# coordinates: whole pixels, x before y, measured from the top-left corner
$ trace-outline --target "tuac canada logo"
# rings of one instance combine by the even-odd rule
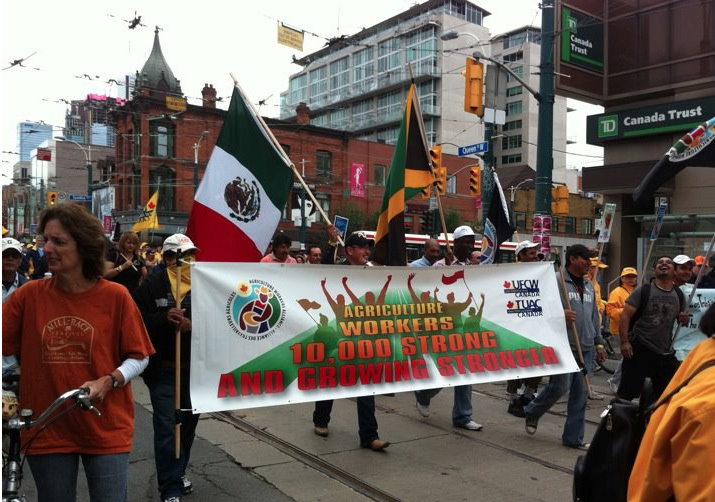
[[[249,183],[248,181],[237,176],[235,179],[226,185],[224,192],[224,199],[227,205],[232,211],[229,216],[236,219],[241,222],[249,222],[254,220],[259,217],[261,203],[260,196],[260,190],[255,180]]]
[[[245,339],[254,341],[266,339],[283,323],[285,316],[285,305],[284,301],[276,289],[270,284],[261,280],[252,279],[247,281],[241,281],[237,286],[236,291],[229,296],[226,308],[227,321],[235,333]]]

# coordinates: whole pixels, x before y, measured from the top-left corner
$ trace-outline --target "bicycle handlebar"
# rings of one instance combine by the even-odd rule
[[[33,420],[29,418],[13,417],[6,423],[6,427],[10,429],[29,429],[37,426],[47,421],[60,406],[70,399],[75,401],[74,407],[80,407],[85,410],[90,411],[101,417],[101,412],[93,406],[89,399],[89,388],[78,388],[66,392],[59,396],[37,419]]]

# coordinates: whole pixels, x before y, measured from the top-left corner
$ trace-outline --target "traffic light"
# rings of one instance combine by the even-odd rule
[[[480,117],[484,116],[483,103],[483,84],[484,68],[483,63],[478,62],[471,58],[466,58],[466,67],[464,73],[466,79],[465,84],[464,111],[475,114]]]
[[[481,168],[477,166],[470,169],[470,190],[472,194],[477,196],[481,194]]]
[[[421,192],[422,198],[427,199],[429,199],[431,196],[431,190],[432,184],[430,184],[423,188]]]
[[[435,170],[435,183],[437,191],[440,196],[444,196],[446,193],[446,185],[447,167],[440,167]]]
[[[552,201],[551,205],[552,213],[553,214],[561,216],[569,214],[569,203],[568,205],[569,194],[568,187],[564,185],[559,185],[552,188]]]
[[[436,145],[430,149],[430,161],[434,178],[434,183],[437,188],[438,195],[444,195],[446,192],[446,168],[443,168],[442,163],[442,145]]]
[[[47,194],[47,208],[52,208],[56,206],[58,201],[57,199],[57,195],[58,195],[56,191],[48,191]]]
[[[419,232],[423,234],[428,234],[429,232],[429,227],[428,216],[430,214],[426,211],[420,213],[419,218]]]

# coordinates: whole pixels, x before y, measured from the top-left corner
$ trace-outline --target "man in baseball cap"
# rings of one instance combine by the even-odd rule
[[[4,302],[8,296],[14,292],[19,287],[26,282],[26,278],[17,272],[21,263],[23,254],[22,244],[14,238],[7,237],[2,239],[2,301]]]
[[[178,233],[167,238],[164,242],[162,248],[162,253],[172,252],[175,253],[179,251],[183,254],[189,251],[197,251],[198,249],[186,235]]]
[[[515,253],[516,261],[521,262],[532,262],[537,261],[543,259],[544,255],[540,251],[540,245],[536,243],[529,240],[525,240],[520,242],[515,249]]]
[[[675,266],[675,274],[674,281],[676,286],[680,286],[686,283],[691,279],[694,266],[695,266],[695,260],[684,254],[679,254],[672,259]]]

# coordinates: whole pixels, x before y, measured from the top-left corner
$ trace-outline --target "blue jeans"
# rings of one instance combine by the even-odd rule
[[[58,453],[54,454],[30,455],[27,458],[36,485],[38,496],[38,502],[75,502],[77,498],[77,481],[80,456],[85,471],[91,502],[125,502],[127,498],[127,474],[129,453],[98,455],[71,453]]]
[[[453,425],[459,427],[463,426],[472,420],[471,385],[454,386],[454,402],[452,412],[452,421]],[[431,399],[443,389],[437,388],[435,389],[426,389],[415,392],[418,403],[425,406],[429,406]]]
[[[157,374],[147,381],[153,410],[154,449],[158,486],[162,499],[182,496],[183,484],[181,478],[185,473],[189,461],[191,449],[200,415],[185,411],[181,411],[180,444],[180,452],[179,459],[175,458],[175,409],[174,398],[175,394],[174,375],[174,370],[169,368],[163,368]],[[180,408],[185,409],[192,409],[189,391],[189,370],[183,370],[181,374],[181,397]]]
[[[372,441],[379,438],[377,421],[375,415],[375,400],[373,395],[357,397],[357,409],[360,445],[364,447],[368,447]],[[333,400],[316,401],[313,416],[313,422],[316,427],[327,427],[330,420],[330,416],[333,405]]]
[[[538,394],[536,398],[524,407],[526,417],[538,420],[568,391],[567,416],[562,436],[562,443],[570,446],[583,444],[585,429],[585,412],[588,395],[583,376],[581,372],[555,375],[550,377],[548,385]],[[594,354],[592,350],[583,352],[584,361],[588,369],[593,363]]]

